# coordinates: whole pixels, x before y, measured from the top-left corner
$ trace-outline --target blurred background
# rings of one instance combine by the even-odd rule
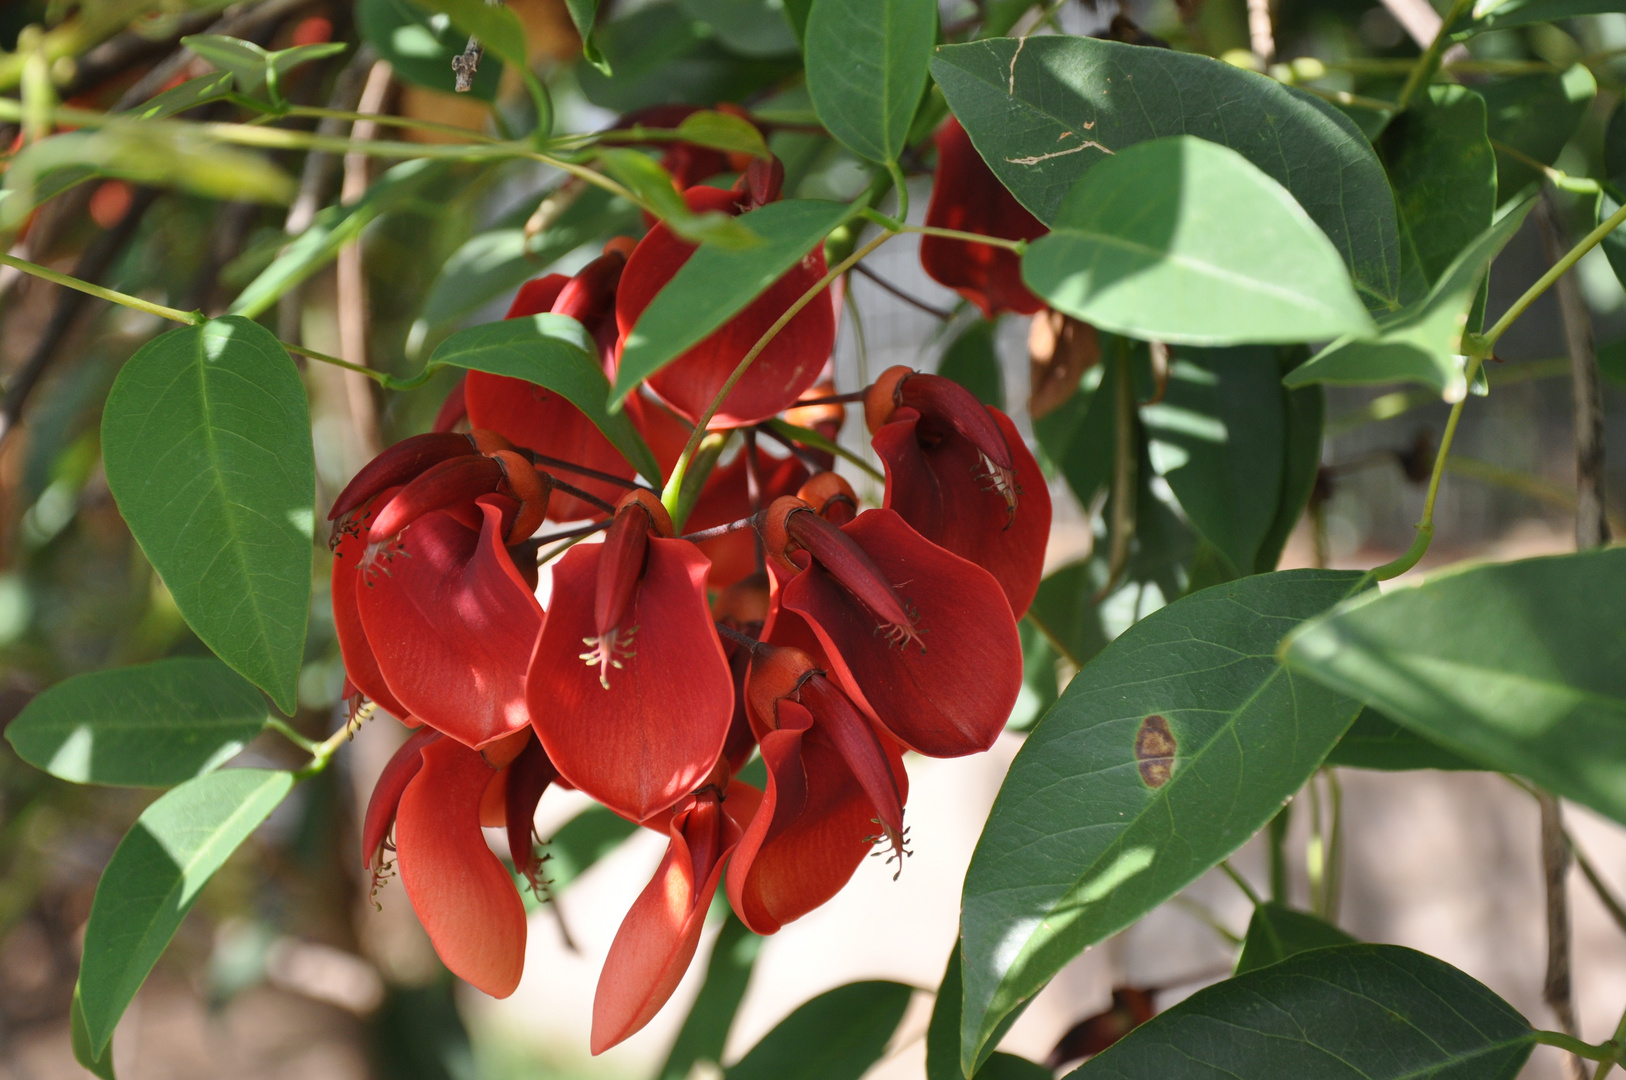
[[[682,989],[647,1030],[596,1061],[585,1050],[593,983],[622,914],[661,856],[661,839],[583,825],[573,793],[550,792],[539,810],[540,835],[554,835],[558,903],[533,912],[524,982],[500,1003],[452,983],[395,884],[371,897],[357,849],[357,814],[401,730],[383,719],[365,726],[332,770],[300,788],[214,879],[118,1029],[114,1062],[123,1078],[479,1080],[656,1076],[704,970],[712,929]],[[99,469],[98,408],[122,360],[160,329],[154,318],[95,303],[66,303],[56,287],[0,270],[0,725],[41,689],[76,672],[201,650],[120,520]],[[1294,901],[1318,906],[1358,938],[1423,948],[1481,979],[1542,1027],[1554,1024],[1540,1000],[1546,941],[1535,802],[1495,774],[1332,769],[1292,804]],[[560,177],[536,166],[447,167],[373,215],[358,240],[271,313],[282,337],[407,373],[453,328],[500,317],[518,283],[547,269],[571,272],[634,213],[606,202],[530,237],[522,227]],[[1015,730],[977,759],[910,761],[913,854],[898,881],[876,861],[827,906],[765,941],[729,1044],[735,1057],[808,996],[858,978],[893,978],[923,989],[875,1077],[921,1077],[931,996],[955,938],[960,882],[983,820],[1022,736]],[[0,742],[0,1079],[80,1077],[69,1051],[66,1020],[83,926],[100,869],[151,793],[70,786],[33,771]],[[45,206],[18,243],[30,258],[172,306],[221,311],[329,201],[355,199],[381,170],[363,159],[284,160],[303,185],[292,210],[140,190],[118,180],[83,186]],[[1422,569],[1468,558],[1510,558],[1573,548],[1572,402],[1557,300],[1550,292],[1503,339],[1489,397],[1468,406],[1436,515],[1437,539]],[[760,112],[806,108],[769,0],[604,0],[602,45],[619,72],[612,83],[584,64],[562,0],[513,0],[559,105],[561,129],[590,130],[657,100],[742,100]],[[480,127],[486,107],[422,85],[459,41],[412,33],[417,12],[401,0],[271,0],[212,12],[155,16],[80,58],[62,96],[85,107],[110,108],[188,34],[237,18],[230,32],[270,47],[327,39],[399,47],[394,70],[373,46],[294,74],[289,99]],[[1407,547],[1422,501],[1415,462],[1429,463],[1448,407],[1406,390],[1329,390],[1322,480],[1314,507],[1292,538],[1283,566],[1372,567]],[[1251,906],[1233,883],[1213,873],[1131,930],[1077,959],[1017,1022],[1004,1046],[1039,1061],[1074,1022],[1108,1007],[1114,986],[1149,988],[1161,1007],[1228,973]],[[866,262],[879,280],[851,276],[835,362],[837,389],[855,389],[891,363],[933,370],[969,319],[921,270],[913,238],[901,237]],[[1399,78],[1373,61],[1414,57],[1419,50],[1396,15],[1424,1],[1280,0],[1272,7],[1277,58],[1320,60],[1319,87],[1382,96]],[[1626,78],[1626,14],[1476,37],[1472,57],[1551,73],[1584,63],[1600,91],[1556,166],[1570,176],[1605,176],[1601,135]],[[381,399],[339,370],[308,368],[321,501],[382,446],[427,427],[447,384]],[[1217,55],[1251,48],[1245,0],[1067,3],[1052,14],[1066,33],[1142,33]],[[1583,1037],[1603,1040],[1626,999],[1626,936],[1577,872],[1571,877],[1577,999]],[[335,729],[343,676],[320,569],[296,724],[312,735]],[[868,182],[859,164],[820,137],[776,134],[796,195],[850,198]],[[1577,267],[1607,375],[1626,380],[1626,295],[1599,251]],[[1487,310],[1492,318],[1550,265],[1534,216],[1494,267]],[[1058,478],[1051,568],[1090,557],[1097,517]],[[1626,892],[1626,834],[1572,806],[1570,829],[1605,881]],[[1028,321],[1007,319],[994,337],[1005,399],[1026,426]],[[58,14],[45,2],[14,0],[0,8],[0,49],[13,50],[20,29]],[[1109,598],[1108,625],[1163,602],[1157,584],[1136,584]],[[1626,384],[1605,378],[1608,443],[1626,448]],[[483,87],[503,113],[527,108],[511,72]],[[1560,194],[1560,227],[1586,232],[1593,200]],[[1329,865],[1316,825],[1339,812],[1342,857]],[[1257,841],[1232,861],[1261,888],[1268,872]],[[241,760],[291,764],[285,745],[266,739]],[[1557,1055],[1539,1047],[1526,1076],[1560,1077]],[[943,3],[945,26],[977,15],[969,0]],[[1032,723],[1046,687],[1021,702],[1013,729]],[[912,180],[912,217],[923,216],[930,177]],[[1609,487],[1626,493],[1626,450],[1615,453]],[[842,439],[867,454],[856,417]]]

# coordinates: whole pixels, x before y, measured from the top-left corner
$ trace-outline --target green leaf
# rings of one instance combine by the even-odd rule
[[[70,1043],[75,1060],[88,1071],[102,1080],[116,1080],[113,1068],[111,1046],[106,1046],[100,1054],[92,1049],[89,1034],[85,1024],[80,987],[76,979],[70,1007]]]
[[[210,877],[279,804],[292,788],[293,776],[288,772],[233,768],[199,777],[170,790],[147,808],[117,847],[98,885],[86,929],[79,983],[90,1052],[99,1055],[108,1047],[115,1025]]]
[[[1174,136],[1136,144],[1108,157],[1082,177],[1055,214],[1052,232],[1031,244],[1022,260],[1024,282],[1056,309],[1103,328],[1141,338],[1196,345],[1307,341],[1344,335],[1369,336],[1376,330],[1351,284],[1338,252],[1287,190],[1233,149],[1191,136]]]
[[[1105,565],[1095,560],[1082,560],[1061,567],[1043,579],[1024,622],[1032,621],[1068,662],[1080,667],[1105,648],[1110,640],[1103,628],[1093,597],[1105,584]]]
[[[1528,74],[1494,80],[1477,87],[1487,106],[1488,137],[1550,167],[1578,128],[1597,92],[1596,80],[1584,65],[1577,64],[1561,74]],[[1497,151],[1498,197],[1506,202],[1528,185],[1544,179],[1535,168],[1506,153]]]
[[[270,67],[279,77],[285,75],[305,63],[342,53],[350,47],[345,42],[323,42],[298,46],[270,53],[268,60]]]
[[[1089,170],[1141,141],[1186,133],[1231,147],[1287,189],[1337,248],[1363,293],[1373,303],[1386,308],[1398,304],[1400,261],[1393,201],[1383,170],[1364,135],[1336,109],[1271,79],[1207,57],[1073,36],[1034,36],[1020,41],[1004,38],[940,47],[932,60],[933,75],[982,156],[1009,190],[1042,221],[1053,224],[1065,196]]]
[[[238,92],[250,95],[265,85],[270,53],[255,43],[223,35],[201,34],[182,37],[179,43],[213,66],[234,76]]]
[[[1318,385],[1283,390],[1285,427],[1282,484],[1273,521],[1261,543],[1253,569],[1255,573],[1265,573],[1275,570],[1291,534],[1305,512],[1317,482],[1321,459],[1325,411],[1325,395]],[[1283,372],[1289,371],[1302,359],[1303,353],[1297,350],[1283,350],[1280,356]]]
[[[1053,1080],[1054,1073],[1046,1067],[1015,1055],[995,1051],[977,1074],[977,1080]]]
[[[1496,157],[1486,132],[1486,103],[1476,92],[1461,86],[1436,85],[1428,88],[1407,110],[1393,118],[1376,144],[1393,184],[1406,253],[1413,256],[1423,278],[1418,295],[1441,278],[1457,255],[1492,225],[1497,200]]]
[[[606,76],[612,75],[612,68],[594,41],[594,29],[597,16],[598,0],[565,0],[567,10],[582,42],[584,57]]]
[[[1325,764],[1385,771],[1402,771],[1422,769],[1455,770],[1480,770],[1480,766],[1402,726],[1368,706],[1363,710],[1327,758]]]
[[[1626,283],[1626,238],[1618,227],[1604,236],[1600,245],[1617,280]],[[1606,188],[1601,190],[1595,205],[1595,221],[1598,225],[1621,209],[1621,203],[1613,192]],[[1600,351],[1599,361],[1601,369],[1603,363],[1603,359]]]
[[[926,1037],[926,1080],[965,1080],[965,1075],[961,1070],[959,1039],[963,991],[961,947],[957,940],[936,995]],[[993,1037],[989,1039],[978,1061],[975,1076],[981,1080],[990,1080],[999,1073],[999,1067],[992,1064],[996,1059],[1010,1056],[992,1052],[993,1048],[1025,1010],[1025,1002],[1001,1022]]]
[[[1275,902],[1266,902],[1256,907],[1249,923],[1234,974],[1239,975],[1282,961],[1291,956],[1314,949],[1356,943],[1355,938],[1319,917]]]
[[[1110,477],[1116,421],[1114,405],[1116,398],[1115,380],[1119,377],[1120,364],[1104,362],[1085,372],[1077,391],[1056,409],[1033,421],[1035,436],[1046,458],[1062,475],[1081,505],[1089,506]],[[1110,356],[1111,340],[1102,340],[1102,356]]]
[[[740,1061],[725,1070],[726,1080],[858,1080],[880,1058],[900,1021],[912,995],[911,987],[895,982],[870,981],[845,984],[803,1003],[757,1043]]]
[[[153,97],[127,114],[131,117],[140,120],[163,119],[222,98],[231,91],[233,77],[230,72],[219,72],[186,81]]]
[[[396,165],[379,177],[356,203],[330,206],[318,213],[308,228],[289,242],[273,262],[242,290],[227,312],[253,319],[273,307],[283,295],[336,258],[341,248],[357,239],[364,228],[383,213],[418,196],[424,187],[449,175],[448,163],[422,159]]]
[[[784,9],[787,20],[791,25],[799,44],[805,42],[806,27],[811,11],[813,0],[783,0]]]
[[[729,910],[712,950],[704,983],[679,1032],[664,1064],[657,1074],[658,1080],[685,1080],[695,1065],[701,1062],[720,1064],[728,1035],[748,985],[764,939],[752,932]]]
[[[677,192],[672,176],[655,160],[643,152],[624,148],[609,148],[598,151],[598,160],[608,174],[621,183],[658,216],[677,235],[697,243],[706,242],[728,249],[745,249],[757,245],[761,238],[740,219],[718,211],[696,214],[689,209],[681,194]]]
[[[680,6],[693,18],[710,26],[721,43],[730,50],[746,57],[772,57],[799,53],[799,42],[783,8],[761,0],[679,0]]]
[[[737,115],[708,109],[693,113],[682,120],[675,131],[683,141],[729,152],[746,153],[761,157],[769,157],[769,151],[758,128],[749,121]]]
[[[1276,349],[1252,346],[1220,350],[1180,349],[1171,353],[1168,382],[1163,401],[1140,408],[1140,417],[1147,430],[1153,467],[1167,480],[1195,529],[1229,561],[1233,577],[1251,572],[1275,518],[1282,487],[1285,461],[1286,410]]]
[[[1533,1049],[1535,1033],[1516,1010],[1468,975],[1430,956],[1397,946],[1355,944],[1309,952],[1205,988],[1132,1031],[1129,1035],[1070,1075],[1078,1080],[1157,1077],[1167,1080],[1280,1080],[1292,1076],[1321,1080],[1410,1080],[1426,1076],[1457,1080],[1513,1080]]]
[[[1357,713],[1359,705],[1281,667],[1273,653],[1288,630],[1361,588],[1366,578],[1354,572],[1298,570],[1245,578],[1183,597],[1130,627],[1079,673],[1019,751],[997,798],[966,874],[962,906],[965,972],[961,1065],[973,1062],[1004,1016],[1038,992],[1077,953],[1128,926],[1245,843],[1311,775]]]
[[[929,62],[937,31],[938,10],[935,0],[816,0],[807,19],[804,40],[808,91],[818,117],[830,134],[859,156],[882,164],[895,162],[904,149],[910,125],[926,85]]]
[[[264,698],[252,685],[214,659],[172,658],[146,664],[72,676],[35,697],[6,729],[6,737],[23,760],[61,779],[79,783],[166,787],[212,771],[241,751],[271,719]]]
[[[1056,701],[1059,695],[1057,664],[1061,656],[1040,625],[1030,617],[1026,616],[1017,621],[1023,659],[1023,684],[1006,726],[1010,731],[1023,731],[1030,729]]]
[[[1553,22],[1586,15],[1618,13],[1623,10],[1621,0],[1502,0],[1502,3],[1479,3],[1474,5],[1473,12],[1453,29],[1453,36],[1459,39],[1491,30],[1504,30],[1538,23]]]
[[[546,869],[552,887],[557,893],[602,858],[618,848],[623,842],[637,831],[637,826],[601,806],[593,805],[582,811],[561,827],[547,842],[546,851],[549,856]]]
[[[641,474],[657,485],[662,478],[654,456],[624,412],[608,412],[609,384],[598,361],[596,345],[581,323],[562,315],[540,314],[469,327],[450,336],[433,351],[425,368],[451,366],[521,379],[561,394],[585,414]]]
[[[969,325],[944,351],[937,367],[937,374],[953,380],[967,389],[981,402],[1003,410],[1005,406],[1004,381],[995,341],[997,326],[993,321],[980,319]]]
[[[1373,341],[1347,337],[1334,342],[1284,377],[1284,386],[1297,387],[1318,383],[1357,385],[1403,381],[1425,384],[1452,401],[1467,393],[1462,360],[1462,340],[1476,296],[1494,258],[1518,230],[1533,203],[1533,195],[1508,208],[1498,220],[1457,257],[1422,301],[1379,322],[1380,335]]]
[[[451,18],[442,13],[431,14],[409,0],[360,0],[355,9],[355,17],[361,37],[389,62],[396,77],[408,83],[448,93],[454,93],[455,77],[452,61],[464,52],[468,35],[452,26]],[[503,67],[501,61],[494,56],[481,62],[469,93],[470,97],[489,102],[495,98]]]
[[[484,0],[412,0],[417,6],[448,15],[455,26],[465,34],[478,37],[485,50],[524,73],[529,73],[528,51],[524,29],[517,15],[504,4],[487,4]]]
[[[1621,385],[1626,386],[1626,339],[1601,345],[1597,348],[1597,361],[1600,373],[1605,377]]]
[[[786,200],[765,205],[736,219],[763,241],[740,251],[702,244],[657,294],[625,338],[612,401],[618,406],[639,384],[720,327],[816,248],[831,231],[850,218],[854,211],[846,204],[817,200]]]
[[[285,713],[294,713],[312,585],[314,510],[314,463],[306,395],[297,370],[279,342],[266,329],[238,315],[164,333],[143,347],[123,366],[106,401],[101,430],[107,482],[130,529],[197,636],[232,668],[266,691]]]
[[[1622,547],[1449,571],[1426,579],[1422,585],[1350,601],[1299,630],[1283,645],[1288,664],[1327,684],[1356,695],[1441,746],[1502,771],[1523,775],[1551,791],[1626,823],[1626,547]]]

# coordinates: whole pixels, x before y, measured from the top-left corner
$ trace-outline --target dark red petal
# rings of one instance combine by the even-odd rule
[[[505,826],[512,860],[517,871],[528,878],[533,877],[541,867],[533,843],[534,818],[537,807],[548,786],[558,778],[558,772],[534,736],[508,768],[505,792]]]
[[[601,638],[618,630],[628,630],[635,625],[627,617],[627,609],[643,575],[650,533],[650,518],[639,506],[620,506],[602,544],[594,593],[594,619],[595,635]]]
[[[382,506],[373,519],[368,536],[369,543],[378,543],[394,535],[427,513],[474,501],[479,496],[495,492],[503,477],[502,466],[491,457],[477,455],[453,458],[434,465],[413,479]]]
[[[526,932],[525,910],[507,870],[487,846],[480,827],[479,802],[494,772],[476,752],[450,740],[440,740],[422,749],[422,768],[408,784],[397,815],[396,840],[399,874],[411,902],[441,959],[454,974],[493,997],[504,998],[515,990],[523,967]]]
[[[1015,465],[1016,506],[1014,516],[1008,515],[1006,498],[996,488],[976,448],[954,430],[924,433],[925,422],[914,409],[902,408],[875,435],[871,443],[887,469],[884,507],[896,511],[907,523],[928,540],[988,570],[999,581],[1016,616],[1025,613],[1035,595],[1042,573],[1051,520],[1051,504],[1043,473],[1009,418],[997,410],[987,409],[1009,444]]]
[[[817,248],[724,325],[653,376],[646,383],[677,412],[692,421],[699,419],[745,354],[783,313],[826,273],[822,248]],[[724,402],[711,424],[715,427],[737,426],[765,420],[791,406],[818,378],[834,345],[836,319],[827,289],[796,314],[758,356]],[[658,225],[645,236],[628,261],[617,296],[617,321],[624,339],[650,302],[694,252],[696,246],[675,236],[665,225]],[[684,197],[694,211],[737,212],[733,194],[700,186],[686,191]]]
[[[820,731],[836,749],[871,803],[879,827],[896,852],[902,849],[903,799],[888,763],[883,739],[837,687],[826,677],[815,674],[803,683],[800,690],[801,700],[814,716]]]
[[[624,1040],[645,1026],[670,997],[693,957],[708,908],[720,881],[727,856],[740,841],[740,828],[713,795],[696,797],[693,807],[672,816],[669,849],[651,881],[631,906],[607,955],[596,991],[590,1047],[595,1056]]]
[[[336,520],[359,507],[386,488],[407,483],[433,465],[455,457],[475,455],[476,449],[464,435],[450,432],[433,432],[410,437],[389,447],[361,469],[340,494],[329,513],[329,520]]]
[[[441,737],[439,732],[424,726],[414,731],[391,758],[379,775],[365,811],[362,830],[363,868],[372,868],[395,820],[401,798],[408,784],[418,773],[422,767],[421,751],[428,744]]]
[[[996,466],[1008,470],[1015,468],[1012,452],[1003,432],[985,407],[964,387],[950,379],[927,373],[913,373],[898,382],[897,403],[915,410],[928,420],[930,426],[936,430],[951,428],[968,441]]]
[[[831,673],[858,706],[908,748],[935,758],[959,756],[988,749],[1002,731],[1021,687],[1022,659],[1014,618],[999,583],[986,571],[924,539],[891,510],[868,510],[842,529],[877,566],[914,614],[919,641],[890,646],[878,633],[879,621],[818,563],[794,577],[781,592],[783,606],[802,615],[817,636],[831,664]]]
[[[570,279],[567,275],[554,273],[525,282],[519,289],[505,317],[509,319],[550,312],[561,292]]]
[[[1046,228],[1016,200],[986,165],[955,118],[949,117],[935,137],[940,156],[925,223],[931,227],[952,229],[1012,240],[1032,240],[1046,233]],[[921,262],[929,276],[975,303],[990,319],[1003,310],[1032,315],[1044,305],[1022,282],[1019,255],[1005,248],[926,235],[921,242]]]
[[[366,512],[355,516],[338,532],[331,577],[331,599],[336,631],[347,677],[354,687],[386,711],[400,719],[406,719],[410,712],[396,698],[386,681],[365,631],[359,608],[359,590],[364,589],[362,567],[368,547],[365,537],[375,508],[387,500],[392,492],[387,488]]]
[[[733,705],[732,679],[705,600],[706,560],[690,542],[650,536],[644,575],[623,616],[623,635],[602,663],[583,660],[598,647],[593,605],[603,544],[580,545],[567,552],[554,569],[551,611],[531,662],[528,691],[534,725],[549,756],[570,783],[624,816],[642,822],[701,785],[717,761],[728,731]]]
[[[357,592],[362,623],[389,688],[414,717],[468,745],[476,748],[519,729],[530,720],[525,704],[525,671],[542,623],[542,611],[502,545],[504,504],[513,505],[501,496],[484,496],[475,507],[482,525],[477,533],[443,511],[420,518],[381,554]]]

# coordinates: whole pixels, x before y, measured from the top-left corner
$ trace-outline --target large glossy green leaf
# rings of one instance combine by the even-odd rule
[[[1486,131],[1486,111],[1483,99],[1467,87],[1443,85],[1430,87],[1407,110],[1391,119],[1377,144],[1394,189],[1403,240],[1403,259],[1422,272],[1413,299],[1441,277],[1459,253],[1491,226],[1496,204],[1496,158]]]
[[[74,676],[37,695],[6,729],[6,737],[23,760],[64,780],[81,783],[166,787],[212,771],[241,751],[266,725],[271,716],[263,695],[237,674],[214,659],[172,658],[146,664]]]
[[[859,156],[881,163],[895,162],[902,151],[928,76],[928,65],[936,35],[938,11],[935,0],[815,0],[805,26],[804,47],[808,89],[819,120],[836,139]]]
[[[1369,706],[1364,709],[1327,757],[1325,764],[1385,771],[1404,771],[1422,769],[1457,770],[1476,770],[1484,768],[1404,727]]]
[[[1251,918],[1234,973],[1238,975],[1279,962],[1291,956],[1313,949],[1356,943],[1356,938],[1311,913],[1299,911],[1275,902],[1267,902],[1257,906]]]
[[[961,1061],[972,1062],[1005,1015],[1038,992],[1061,967],[1086,947],[1126,927],[1246,842],[1310,776],[1359,710],[1359,705],[1279,666],[1274,651],[1285,633],[1353,593],[1365,579],[1354,572],[1298,570],[1245,578],[1186,596],[1129,628],[1081,671],[1017,753],[967,871],[962,906],[965,984]]]
[[[1293,388],[1318,383],[1357,385],[1406,381],[1428,386],[1452,401],[1468,392],[1462,364],[1462,336],[1467,328],[1469,315],[1493,259],[1518,230],[1534,201],[1532,196],[1508,208],[1498,220],[1457,256],[1423,300],[1379,322],[1380,334],[1374,341],[1348,337],[1333,342],[1284,378],[1284,384]]]
[[[1577,64],[1561,74],[1526,74],[1495,80],[1476,87],[1487,105],[1487,127],[1489,138],[1547,166],[1553,164],[1578,127],[1597,92],[1596,81],[1587,67]],[[1544,179],[1535,167],[1505,152],[1497,152],[1498,197],[1505,202],[1528,185]]]
[[[359,0],[355,7],[355,17],[361,36],[390,64],[395,77],[409,83],[448,93],[454,92],[455,78],[452,60],[463,53],[469,36],[454,27],[445,13],[431,13],[408,0]],[[468,94],[484,101],[494,100],[503,66],[499,59],[494,56],[481,62]]]
[[[1371,336],[1376,329],[1356,294],[1337,250],[1283,187],[1233,149],[1183,134],[1139,143],[1108,157],[1083,176],[1055,214],[1052,232],[1033,243],[1022,259],[1024,281],[1054,308],[1099,327],[1141,338],[1196,345],[1227,345],[1254,342],[1298,342],[1346,335]]]
[[[1442,746],[1503,771],[1524,775],[1546,788],[1626,823],[1626,547],[1446,571],[1419,585],[1351,601],[1300,629],[1283,647],[1289,665],[1329,685],[1358,696]]]
[[[308,406],[298,371],[280,344],[266,329],[238,315],[164,333],[137,351],[119,372],[104,409],[101,432],[107,482],[128,525],[192,629],[223,661],[263,689],[284,712],[293,714],[313,582],[314,466]]]
[[[1397,946],[1356,944],[1311,951],[1201,990],[1143,1025],[1070,1075],[1078,1080],[1157,1077],[1169,1080],[1280,1080],[1293,1076],[1321,1080],[1414,1080],[1425,1077],[1458,1080],[1513,1080],[1534,1047],[1534,1031],[1517,1011],[1472,977],[1430,956]]]
[[[880,1058],[907,1008],[912,992],[910,987],[896,982],[870,981],[845,984],[803,1003],[756,1044],[740,1061],[724,1071],[728,1080],[858,1080]]]
[[[1287,189],[1339,250],[1369,303],[1385,308],[1399,303],[1400,259],[1393,201],[1383,170],[1364,135],[1336,109],[1263,76],[1202,56],[1073,36],[1036,36],[1019,40],[1001,38],[938,48],[931,72],[981,154],[1012,193],[1040,219],[1050,224],[1080,175],[1137,143],[1162,136],[1189,134],[1232,147]]]
[[[760,244],[736,251],[702,244],[656,295],[625,339],[612,400],[616,407],[641,383],[740,311],[816,247],[831,231],[850,217],[854,210],[845,204],[819,200],[786,200],[765,205],[737,219],[763,239]]]
[[[609,384],[598,361],[596,345],[581,323],[562,315],[540,314],[469,327],[452,335],[434,350],[426,365],[429,369],[451,366],[521,379],[561,394],[585,414],[641,474],[653,482],[662,480],[655,458],[625,413],[608,411]]]
[[[926,1036],[926,1080],[965,1080],[966,1074],[962,1072],[959,1045],[963,991],[961,951],[957,940],[937,992]],[[974,1075],[981,1080],[993,1080],[1000,1068],[992,1064],[997,1059],[1010,1056],[994,1053],[993,1048],[1025,1010],[1025,1003],[1005,1018],[978,1058]]]
[[[730,909],[714,944],[702,987],[676,1038],[665,1062],[657,1075],[658,1080],[686,1080],[694,1066],[702,1061],[720,1066],[728,1035],[747,988],[764,939],[748,930]]]
[[[253,769],[230,769],[198,777],[171,790],[148,807],[120,843],[99,882],[86,928],[79,983],[86,1030],[92,1052],[99,1055],[107,1047],[118,1020],[211,876],[287,795],[294,781],[291,773]]]
[[[366,226],[388,210],[418,196],[424,188],[445,177],[449,171],[447,163],[422,159],[398,164],[379,177],[359,200],[351,204],[330,206],[318,213],[305,231],[291,241],[230,305],[228,313],[254,319],[271,308],[282,296],[337,257],[341,248],[357,239]]]

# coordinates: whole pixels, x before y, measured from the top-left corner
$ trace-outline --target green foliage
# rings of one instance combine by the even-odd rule
[[[752,933],[730,910],[715,942],[700,992],[680,1029],[666,1060],[657,1074],[658,1080],[685,1080],[695,1065],[702,1061],[720,1065],[728,1035],[750,980],[763,939]]]
[[[977,320],[966,327],[946,348],[938,364],[937,373],[962,385],[984,404],[1004,410],[1006,404],[1002,373],[995,343],[997,325],[990,320]]]
[[[937,30],[937,6],[934,0],[816,0],[806,21],[805,44],[808,90],[819,119],[835,138],[859,156],[884,164],[898,160],[927,80],[927,67]]]
[[[943,977],[937,991],[926,1037],[926,1080],[965,1080],[967,1074],[961,1070],[960,1045],[961,1011],[963,991],[961,944],[957,941],[952,951]],[[993,1049],[1025,1010],[1028,1002],[1024,1002],[1003,1019],[978,1056],[973,1076],[982,1080],[993,1080],[1002,1070],[992,1062],[1011,1056],[997,1053]]]
[[[726,249],[744,249],[757,245],[761,240],[750,227],[735,217],[716,211],[697,214],[691,211],[676,188],[673,178],[660,164],[644,153],[629,149],[610,148],[599,151],[599,161],[605,172],[617,180],[679,236],[696,243],[707,242]]]
[[[1353,937],[1317,916],[1274,902],[1266,902],[1256,907],[1246,932],[1234,974],[1239,975],[1279,962],[1297,954],[1314,949],[1356,943]]]
[[[348,47],[342,42],[319,43],[270,52],[252,42],[226,36],[204,34],[185,37],[180,40],[183,45],[217,68],[232,75],[239,93],[251,95],[266,87],[275,103],[281,99],[277,87],[280,79],[300,65],[345,51]]]
[[[314,509],[314,463],[305,390],[289,355],[269,332],[238,315],[166,332],[139,350],[123,367],[107,399],[101,433],[108,484],[128,525],[194,632],[227,664],[266,691],[286,714],[294,711],[312,584]]]
[[[1410,729],[1400,725],[1369,706],[1361,712],[1344,736],[1328,755],[1326,764],[1386,771],[1404,771],[1417,769],[1476,770],[1483,767],[1426,739]]]
[[[189,80],[158,94],[131,112],[133,118],[141,120],[164,119],[222,98],[231,91],[235,76],[230,71],[223,71]]]
[[[600,806],[593,806],[579,813],[557,831],[545,846],[548,857],[546,871],[554,889],[562,889],[592,865],[615,849],[637,830],[637,826]]]
[[[613,75],[613,70],[594,41],[594,34],[598,5],[598,0],[565,0],[567,11],[582,41],[584,58],[593,65],[606,76]]]
[[[830,990],[802,1004],[759,1041],[740,1061],[725,1070],[726,1080],[858,1080],[880,1058],[900,1021],[912,995],[909,987],[892,981],[853,982]]]
[[[252,685],[214,659],[175,659],[75,676],[36,696],[6,729],[6,737],[23,760],[57,777],[77,783],[167,787],[212,771],[241,751],[267,724],[271,717],[264,698]]]
[[[463,53],[468,35],[453,27],[451,19],[443,13],[431,14],[409,0],[359,0],[355,8],[355,18],[362,37],[390,64],[395,77],[412,84],[449,93],[453,92],[455,81],[452,60]],[[501,60],[494,56],[481,63],[469,93],[480,100],[489,101],[495,97],[503,66]]]
[[[1477,90],[1486,102],[1488,138],[1517,153],[1497,149],[1497,189],[1499,198],[1504,202],[1519,194],[1525,187],[1542,179],[1539,170],[1519,156],[1550,166],[1574,134],[1597,92],[1596,80],[1585,66],[1577,64],[1561,74],[1541,73],[1516,76],[1487,83]]]
[[[709,25],[725,47],[743,56],[754,57],[778,57],[797,53],[800,48],[798,38],[783,9],[779,10],[762,0],[678,0],[684,10],[694,18]]]

